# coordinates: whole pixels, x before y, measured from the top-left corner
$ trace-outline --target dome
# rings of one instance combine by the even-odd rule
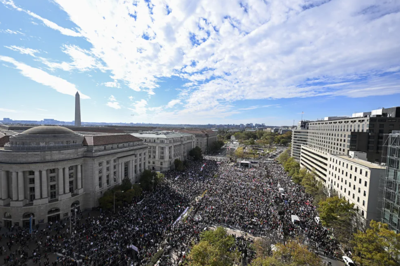
[[[59,126],[39,126],[28,129],[20,134],[29,135],[51,135],[72,134],[76,134],[75,132],[67,128]]]

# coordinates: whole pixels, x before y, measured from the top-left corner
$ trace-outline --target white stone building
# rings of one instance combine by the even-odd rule
[[[117,134],[84,136],[64,127],[52,126],[38,126],[15,135],[7,137],[8,142],[0,146],[0,218],[1,226],[9,227],[13,225],[29,226],[29,220],[31,215],[35,224],[59,220],[70,215],[71,211],[76,208],[86,209],[98,206],[98,199],[104,191],[120,183],[125,177],[135,182],[140,174],[147,166],[147,147],[142,140],[128,134]]]
[[[354,203],[355,207],[358,211],[359,217],[361,217],[364,226],[368,224],[371,219],[378,221],[380,217],[378,188],[380,184],[379,182],[383,179],[385,175],[386,167],[381,165],[369,162],[365,160],[366,156],[362,157],[357,152],[350,152],[350,156],[344,155],[329,155],[328,160],[327,183],[326,181],[325,185],[329,192],[335,191],[339,197],[344,198],[350,203]]]
[[[195,136],[191,134],[177,132],[163,131],[148,131],[150,132],[131,133],[131,135],[141,139],[148,145],[148,169],[158,171],[164,171],[169,170],[174,168],[174,162],[176,158],[183,161],[187,158],[189,151],[195,147]]]
[[[178,132],[184,133],[191,134],[195,136],[195,146],[196,146],[200,147],[203,153],[203,154],[207,154],[210,152],[209,148],[212,143],[217,141],[218,139],[218,133],[214,131],[210,130],[194,129],[185,129],[183,130],[175,130]]]

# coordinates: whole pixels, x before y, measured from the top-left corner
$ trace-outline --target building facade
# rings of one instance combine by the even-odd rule
[[[385,134],[389,134],[394,130],[400,130],[400,107],[395,107],[391,108],[383,108],[370,112],[360,113],[356,113],[351,117],[346,118],[340,117],[327,117],[323,120],[315,121],[307,121],[306,125],[302,125],[307,134],[302,130],[297,130],[293,131],[292,154],[297,155],[298,147],[302,145],[306,145],[318,151],[326,152],[332,154],[348,154],[349,151],[358,151],[367,153],[367,160],[371,162],[382,162],[382,156],[383,138]],[[307,135],[307,141],[305,141],[305,135]]]
[[[313,149],[306,145],[302,145],[301,147],[300,166],[305,168],[309,171],[314,171],[318,180],[324,184],[326,183],[327,178],[328,162],[329,154],[325,152]]]
[[[381,180],[385,174],[386,167],[381,165],[369,162],[365,160],[366,154],[362,154],[355,152],[350,152],[350,156],[344,155],[328,155],[328,166],[327,179],[325,185],[330,194],[334,191],[339,197],[344,198],[349,202],[354,204],[357,211],[360,223],[364,227],[368,225],[370,220],[380,220],[379,201],[379,190],[378,188]]]
[[[195,136],[195,146],[199,146],[204,154],[208,154],[210,152],[209,148],[212,143],[218,140],[218,133],[214,131],[210,130],[200,130],[190,129],[187,129],[183,130],[175,130],[178,132],[184,133],[191,134]]]
[[[389,135],[387,139],[387,163],[386,161],[387,171],[385,177],[383,181],[383,191],[382,214],[382,222],[389,224],[389,229],[396,231],[398,234],[400,231],[400,131],[396,131]]]
[[[166,171],[174,168],[174,162],[176,158],[182,161],[187,159],[189,151],[195,147],[195,136],[191,134],[177,132],[163,131],[147,131],[149,132],[131,133],[131,135],[143,140],[144,143],[148,145],[148,168],[146,169],[157,171]]]
[[[98,206],[98,199],[104,191],[120,183],[125,177],[135,182],[140,174],[147,166],[147,147],[143,141],[128,134],[118,134],[87,136],[78,134],[69,129],[56,126],[39,126],[9,137],[9,141],[0,150],[0,220],[3,226],[9,227],[13,225],[28,226],[31,218],[34,224],[45,223],[59,220],[70,215],[71,211],[77,208],[86,209]]]

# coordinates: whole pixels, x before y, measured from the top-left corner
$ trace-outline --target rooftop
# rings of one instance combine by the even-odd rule
[[[359,159],[355,158],[352,158],[346,155],[331,155],[345,160],[346,160],[353,163],[359,164],[359,165],[367,167],[373,169],[386,169],[386,166],[382,166],[378,164],[369,162],[369,161]]]
[[[111,135],[103,135],[89,136],[85,136],[83,143],[86,146],[99,146],[103,145],[116,144],[133,142],[142,141],[142,140],[136,137],[129,134],[115,134]]]
[[[58,126],[37,126],[24,131],[20,134],[29,135],[52,135],[71,134],[76,134],[76,133],[69,129],[64,127]]]
[[[179,132],[163,131],[150,131],[152,132],[147,132],[131,133],[131,135],[140,138],[173,138],[187,136],[191,136],[191,134],[183,133]]]

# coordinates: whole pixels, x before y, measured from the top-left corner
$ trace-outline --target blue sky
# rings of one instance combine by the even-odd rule
[[[45,117],[72,122],[74,115],[74,95],[77,90],[81,93],[82,120],[89,122],[130,122],[188,124],[264,123],[268,125],[289,125],[300,120],[302,111],[305,119],[315,119],[327,116],[349,115],[353,113],[400,105],[400,2],[372,0],[355,1],[341,0],[199,0],[195,1],[173,0],[124,0],[45,0],[25,1],[0,0],[0,118],[41,120]]]

